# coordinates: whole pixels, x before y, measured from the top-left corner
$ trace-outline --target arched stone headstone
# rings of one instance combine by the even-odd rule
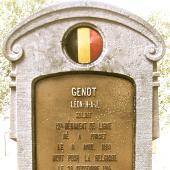
[[[6,41],[4,48],[4,55],[12,62],[11,83],[11,138],[17,140],[18,144],[18,166],[19,170],[82,170],[86,169],[91,170],[112,170],[116,169],[121,170],[151,170],[152,146],[152,138],[158,138],[158,122],[157,91],[158,85],[157,78],[159,75],[157,71],[156,62],[161,59],[165,51],[164,42],[158,33],[146,22],[140,18],[128,12],[103,3],[87,1],[61,3],[43,10],[27,19],[15,28]]]

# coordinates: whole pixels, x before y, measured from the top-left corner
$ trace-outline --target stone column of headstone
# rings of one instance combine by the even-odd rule
[[[158,89],[159,85],[158,78],[160,74],[159,73],[158,71],[157,73],[157,65],[156,61],[153,65],[153,123],[152,128],[153,128],[152,130],[153,140],[157,139],[158,137],[159,139],[160,134],[159,119],[159,108],[158,93]]]

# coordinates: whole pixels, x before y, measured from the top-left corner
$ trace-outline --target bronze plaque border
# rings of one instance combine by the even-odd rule
[[[133,153],[132,166],[133,164],[133,170],[135,169],[135,150],[136,128],[136,85],[134,81],[131,77],[121,74],[116,73],[112,73],[96,71],[72,71],[68,72],[62,72],[50,74],[40,76],[36,78],[32,81],[31,88],[31,95],[32,103],[31,101],[32,109],[32,129],[32,166],[33,170],[37,170],[36,149],[36,129],[35,131],[36,125],[36,117],[35,112],[36,108],[35,99],[35,91],[36,83],[41,80],[44,79],[51,77],[61,76],[66,75],[83,74],[87,74],[100,75],[116,77],[120,78],[125,79],[131,82],[134,87],[134,96],[133,100],[134,106],[134,125],[133,123],[134,129],[133,147],[134,148],[132,148],[134,152]]]

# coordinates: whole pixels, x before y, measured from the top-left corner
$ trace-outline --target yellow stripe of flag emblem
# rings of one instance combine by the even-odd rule
[[[77,34],[78,34],[77,38],[78,42],[78,62],[81,63],[90,63],[90,29],[88,28],[79,28]]]

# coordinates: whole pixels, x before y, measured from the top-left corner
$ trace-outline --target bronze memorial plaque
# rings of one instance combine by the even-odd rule
[[[34,140],[33,144],[35,163],[34,169],[37,170],[132,170],[134,165],[134,160],[135,117],[134,104],[135,88],[133,83],[129,80],[123,77],[119,77],[112,75],[85,73],[71,73],[67,74],[58,74],[45,77],[36,81],[34,85],[34,110],[33,114],[34,124],[33,136]]]

